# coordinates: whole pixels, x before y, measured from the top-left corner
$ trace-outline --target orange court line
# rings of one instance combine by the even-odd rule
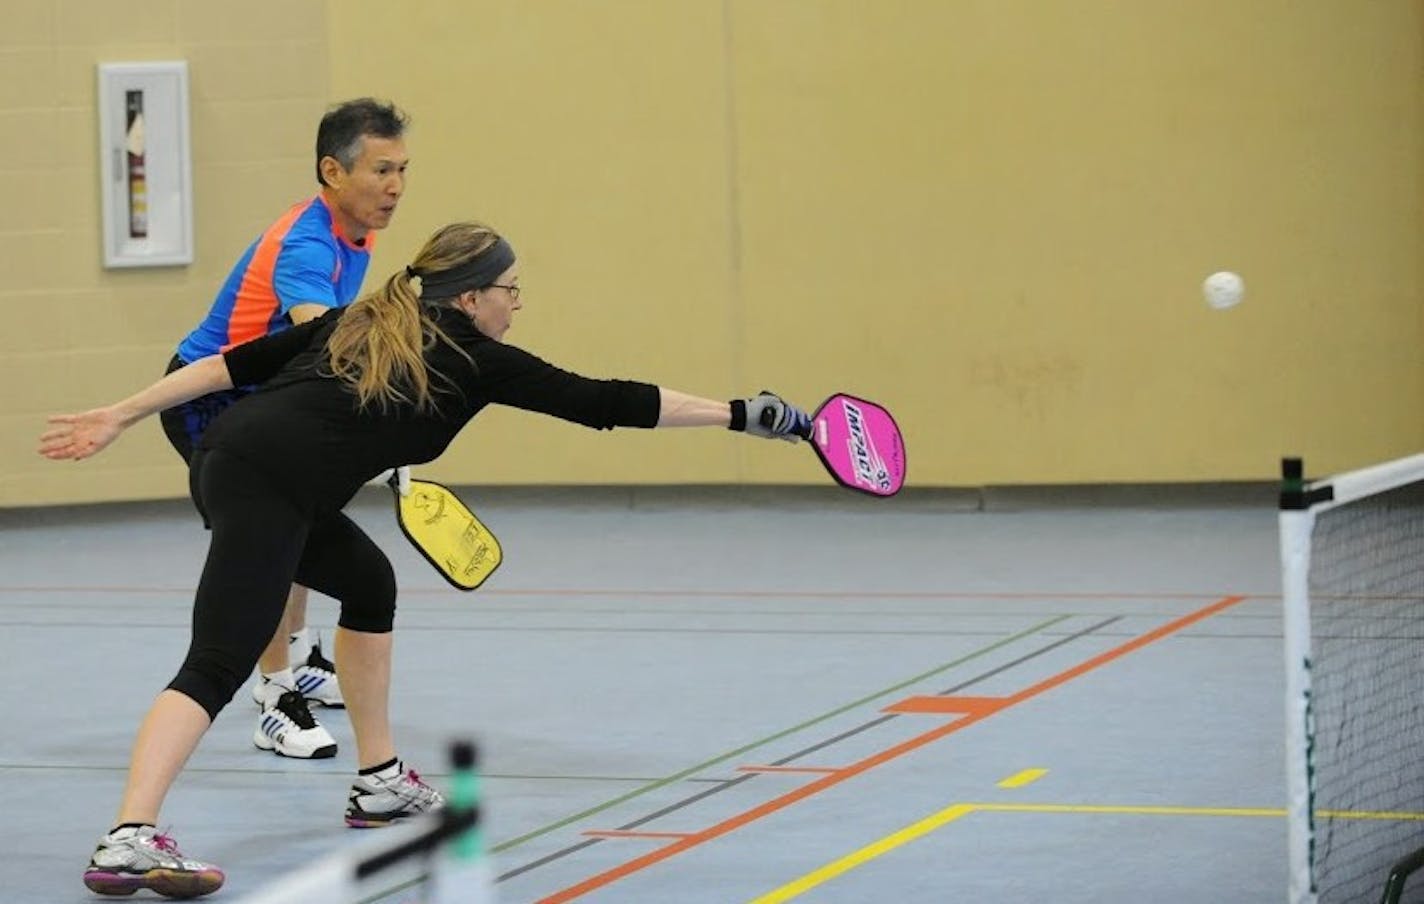
[[[1230,596],[1186,615],[1005,698],[1003,707],[970,714],[964,718],[952,721],[865,758],[840,770],[678,840],[595,875],[538,900],[535,904],[564,904],[671,857],[735,830],[869,770],[974,724],[1016,704],[1023,702],[1242,602],[1246,596]]]
[[[751,773],[799,773],[822,774],[833,774],[841,770],[837,768],[825,767],[772,766],[768,765],[748,765],[737,767],[736,771]]]
[[[984,714],[1001,709],[1006,705],[1004,697],[971,697],[927,695],[910,697],[883,708],[884,712],[904,713],[957,714]]]

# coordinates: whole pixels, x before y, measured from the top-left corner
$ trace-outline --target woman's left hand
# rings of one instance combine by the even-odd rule
[[[101,451],[114,441],[126,426],[110,408],[102,408],[76,414],[53,415],[47,419],[51,427],[40,436],[39,454],[52,460],[83,460]]]

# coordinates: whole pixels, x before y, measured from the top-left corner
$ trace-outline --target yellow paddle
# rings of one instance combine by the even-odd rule
[[[498,540],[452,490],[436,482],[418,479],[409,479],[409,493],[402,495],[394,474],[389,482],[394,494],[398,525],[409,541],[450,584],[463,591],[471,591],[479,587],[502,563],[502,551]]]

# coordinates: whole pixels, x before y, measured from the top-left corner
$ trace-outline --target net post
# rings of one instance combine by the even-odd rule
[[[461,810],[477,810],[479,803],[479,787],[476,749],[473,743],[468,741],[457,741],[452,744],[450,752],[453,774],[451,788],[450,807]],[[453,846],[455,855],[458,859],[469,860],[479,857],[482,853],[480,826],[478,822],[458,837]]]
[[[1288,847],[1288,904],[1314,904],[1317,900],[1313,866],[1314,840],[1313,772],[1311,747],[1313,740],[1311,697],[1311,638],[1309,592],[1310,550],[1314,519],[1307,497],[1300,458],[1283,458],[1279,521],[1283,608]]]
[[[1424,867],[1424,848],[1415,851],[1395,864],[1391,871],[1386,884],[1381,904],[1399,904],[1403,894],[1408,877],[1415,872]]]
[[[475,745],[463,740],[451,745],[451,759],[454,766],[453,785],[447,806],[411,820],[408,825],[384,830],[380,834],[391,834],[391,840],[373,838],[355,850],[336,850],[317,862],[273,880],[242,900],[243,904],[345,904],[357,900],[377,900],[368,896],[379,885],[386,886],[375,894],[384,901],[386,895],[421,893],[426,904],[491,904],[494,900],[494,879],[487,859],[482,854]]]
[[[1303,460],[1297,457],[1288,457],[1281,460],[1280,510],[1297,510],[1306,508]]]
[[[453,769],[448,804],[451,817],[456,818],[467,814],[475,817],[461,833],[457,835],[444,853],[445,861],[434,875],[433,889],[429,898],[430,904],[492,904],[495,900],[495,885],[494,872],[483,842],[477,749],[473,742],[462,740],[450,744],[450,756]]]

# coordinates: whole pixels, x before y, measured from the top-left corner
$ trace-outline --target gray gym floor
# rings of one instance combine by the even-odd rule
[[[896,902],[900,901],[1269,902],[1286,895],[1281,662],[1275,511],[1269,494],[911,493],[884,503],[830,490],[467,490],[461,492],[503,541],[505,564],[481,591],[450,590],[401,538],[383,491],[365,490],[350,510],[393,557],[402,584],[392,705],[402,756],[439,786],[447,776],[446,742],[471,736],[481,748],[486,827],[503,902]],[[176,502],[0,512],[0,685],[5,688],[0,760],[10,810],[0,901],[38,904],[94,901],[79,880],[92,843],[111,823],[136,722],[182,658],[206,538],[187,502]],[[163,820],[188,853],[224,867],[229,883],[214,899],[236,900],[274,875],[376,834],[345,829],[341,817],[355,750],[344,713],[317,711],[343,747],[334,761],[284,761],[251,746],[255,712],[244,692],[216,721],[170,798]],[[314,595],[310,621],[329,641],[336,605]]]

